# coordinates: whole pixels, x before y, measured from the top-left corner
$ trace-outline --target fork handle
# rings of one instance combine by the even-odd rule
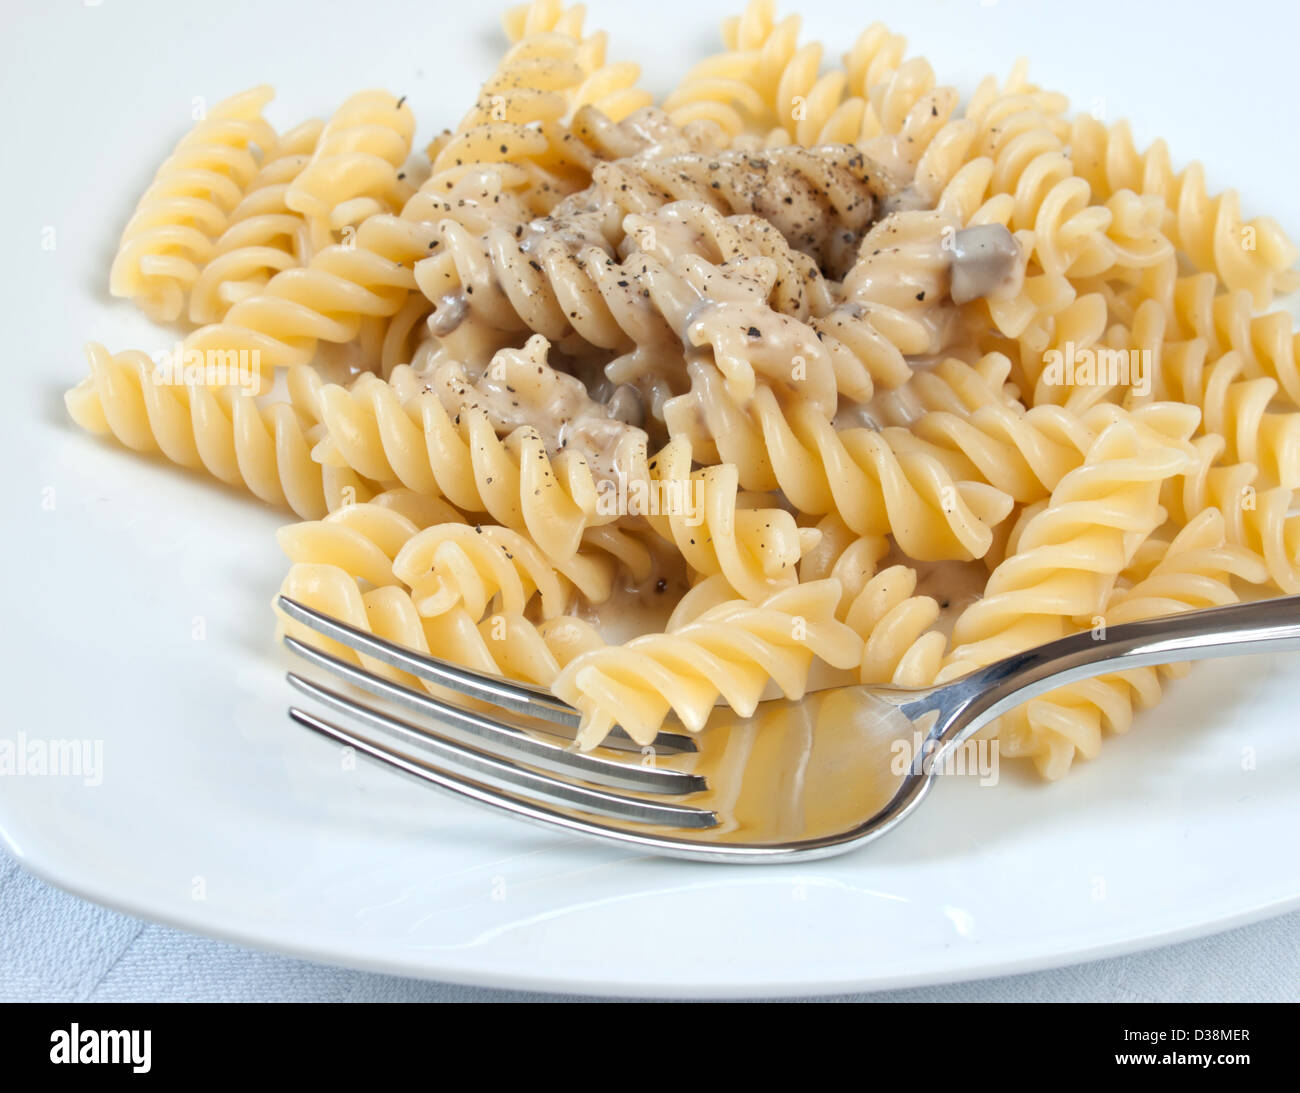
[[[954,715],[954,743],[964,739],[1007,710],[1063,685],[1115,671],[1172,663],[1250,654],[1300,650],[1300,595],[1230,605],[1118,625],[1096,636],[1090,631],[1072,635],[999,660],[931,693],[945,715]]]

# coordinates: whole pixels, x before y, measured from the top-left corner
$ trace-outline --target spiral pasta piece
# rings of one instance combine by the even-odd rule
[[[1209,194],[1202,165],[1195,162],[1176,174],[1166,142],[1157,139],[1145,152],[1138,153],[1127,121],[1108,126],[1086,114],[1075,120],[1069,140],[1076,171],[1102,197],[1126,190],[1160,199],[1163,206],[1162,229],[1198,270],[1214,273],[1230,291],[1246,290],[1257,308],[1268,306],[1275,294],[1292,291],[1300,282],[1293,267],[1300,252],[1271,216],[1243,221],[1238,196],[1233,189],[1216,195]]]
[[[622,645],[590,651],[575,657],[551,685],[557,695],[577,707],[584,716],[577,740],[583,749],[597,745],[617,723],[639,743],[648,745],[671,710],[689,731],[700,731],[719,698],[743,717],[753,713],[770,679],[790,699],[803,695],[814,656],[837,668],[855,667],[860,653],[860,638],[834,616],[841,590],[834,579],[791,586],[759,604],[737,599],[717,605],[669,633],[646,635]]]
[[[484,410],[476,407],[452,415],[409,369],[398,368],[391,383],[364,374],[349,388],[328,384],[318,386],[314,405],[325,432],[314,454],[325,466],[350,467],[363,476],[399,484],[421,493],[445,498],[460,511],[486,513],[495,523],[528,533],[550,559],[569,559],[577,552],[585,531],[613,519],[599,512],[599,491],[589,465],[581,455],[563,450],[551,458],[536,428],[522,426],[501,439]],[[646,472],[632,467],[633,480],[644,480]]]
[[[317,233],[317,246],[333,242],[335,234],[378,212],[398,213],[415,189],[401,177],[402,167],[409,154],[416,121],[404,97],[399,99],[382,90],[367,90],[351,96],[331,118],[323,130],[309,162],[285,193],[285,205],[307,218]]]
[[[913,371],[905,382],[892,390],[877,392],[866,404],[842,409],[837,416],[837,424],[842,427],[858,424],[879,430],[892,426],[913,429],[928,413],[945,412],[967,418],[983,407],[1005,406],[1023,409],[1019,402],[1017,389],[1009,381],[1011,366],[1009,358],[1002,353],[992,352],[980,356],[972,364],[955,357],[947,357],[927,362]]]
[[[984,481],[998,488],[1022,505],[1046,498],[1067,473],[1082,464],[1098,433],[1116,420],[1124,420],[1146,434],[1168,442],[1184,444],[1202,420],[1195,407],[1177,402],[1146,403],[1126,413],[1108,402],[1083,412],[1047,404],[1026,409],[1015,401],[989,402],[969,410],[939,409],[922,414],[909,424],[910,438],[900,433],[893,434],[900,448],[935,455],[958,480]]]
[[[482,618],[495,602],[505,614],[523,615],[535,598],[540,618],[549,619],[568,613],[576,592],[589,604],[602,604],[611,596],[616,567],[611,556],[581,552],[554,565],[532,542],[518,532],[503,527],[444,522],[419,532],[405,543],[393,561],[392,573],[411,590],[413,601],[422,615],[439,614],[461,604],[473,618]]]
[[[506,21],[507,31],[515,42],[482,88],[477,102],[455,131],[438,138],[426,149],[433,166],[429,186],[433,192],[451,191],[469,172],[491,168],[508,188],[525,195],[534,213],[545,213],[564,195],[588,184],[592,164],[614,152],[625,153],[628,145],[657,127],[656,123],[635,124],[652,102],[652,97],[635,86],[641,71],[635,63],[606,63],[606,36],[602,33],[583,39],[580,35],[582,10],[560,11],[543,2]],[[629,127],[621,132],[617,124],[629,118]]]
[[[1300,411],[1274,412],[1281,385],[1273,378],[1257,374],[1249,379],[1247,361],[1240,352],[1231,349],[1211,361],[1208,342],[1200,337],[1184,341],[1168,340],[1166,314],[1156,301],[1148,300],[1139,305],[1128,340],[1129,351],[1146,354],[1151,381],[1149,393],[1140,397],[1130,390],[1127,398],[1130,403],[1154,399],[1176,399],[1203,409],[1202,433],[1221,436],[1225,442],[1224,457],[1229,463],[1253,463],[1260,471],[1260,486],[1300,487]]]
[[[585,280],[576,254],[586,248],[603,249],[610,258],[625,238],[624,223],[628,214],[652,215],[673,202],[690,201],[729,216],[741,213],[760,216],[772,224],[790,246],[832,271],[847,269],[856,257],[856,246],[873,218],[876,187],[871,166],[852,148],[831,146],[823,149],[776,149],[766,153],[720,152],[712,155],[691,151],[647,159],[632,156],[596,165],[591,186],[560,207],[548,223],[549,237],[536,241],[525,223],[503,224],[481,239],[458,224],[441,224],[440,250],[420,263],[415,278],[430,301],[450,301],[455,308],[470,306],[481,319],[500,328],[526,326],[559,341],[569,330],[568,310],[589,327],[596,321],[575,297]]]
[[[1131,215],[1122,225],[1130,231],[1122,237],[1130,246],[1123,252],[1109,234],[1116,219],[1116,208],[1094,203],[1088,182],[1076,175],[1064,144],[1049,121],[1036,111],[1021,111],[1005,116],[995,111],[974,143],[972,152],[992,160],[991,188],[1001,197],[992,199],[997,209],[983,209],[982,220],[997,218],[1012,230],[1029,229],[1035,235],[1033,256],[1044,274],[1079,277],[1093,276],[1118,264],[1142,267],[1155,265],[1172,254],[1172,245],[1157,232],[1152,232],[1145,250],[1131,240]],[[1113,197],[1123,212],[1124,195]]]
[[[437,615],[421,616],[407,591],[393,584],[364,590],[347,570],[334,565],[301,563],[291,566],[280,593],[364,631],[414,650],[473,670],[548,686],[568,663],[584,652],[604,646],[593,627],[579,619],[564,617],[536,624],[518,615],[496,615],[478,622],[461,607]],[[441,693],[437,687],[345,647],[280,614],[283,633],[376,674],[414,688]]]
[[[375,587],[398,583],[393,564],[399,552],[423,527],[460,519],[460,514],[444,502],[421,497],[422,511],[413,511],[410,507],[385,502],[386,492],[368,501],[340,505],[323,518],[285,526],[277,532],[277,542],[292,563],[337,565],[366,584]]]
[[[1026,703],[1000,718],[996,729],[1001,750],[1011,757],[1030,757],[1045,778],[1060,778],[1077,757],[1094,758],[1099,751],[1104,731],[1121,734],[1130,728],[1136,707],[1151,707],[1161,697],[1161,676],[1175,674],[1168,668],[1145,667],[1114,673],[1072,684]],[[1170,542],[1152,543],[1158,560],[1131,585],[1113,591],[1103,612],[1107,627],[1237,602],[1233,579],[1259,585],[1266,577],[1265,566],[1248,551],[1227,541],[1223,514],[1211,507],[1194,517]]]
[[[1211,359],[1231,350],[1238,351],[1245,363],[1248,377],[1265,376],[1278,381],[1293,406],[1300,407],[1300,366],[1297,362],[1297,346],[1300,336],[1294,331],[1294,317],[1283,308],[1257,315],[1253,313],[1250,295],[1243,291],[1219,293],[1214,276],[1203,274],[1179,279],[1173,288],[1172,308],[1179,337],[1206,339]]]
[[[912,427],[913,435],[939,452],[950,472],[969,480],[988,482],[1022,504],[1045,498],[1066,473],[1081,463],[1095,436],[1079,416],[1056,406],[1040,406],[1028,409],[1003,404],[982,406],[969,415],[940,410],[922,416]]]
[[[905,63],[906,40],[877,22],[863,32],[843,59],[844,67],[821,72],[823,47],[818,42],[798,46],[793,38],[774,35],[756,82],[773,126],[763,138],[768,147],[789,144],[851,143],[906,154],[913,151],[919,155],[924,144],[911,150],[905,146],[917,139],[915,133],[884,145],[876,138],[898,136],[904,127],[898,113],[908,113],[901,96],[911,94],[910,106],[934,84],[918,89],[917,76],[925,70],[914,66],[905,80],[894,80]],[[798,22],[792,19],[792,30],[797,30]]]
[[[731,140],[747,133],[761,133],[777,124],[775,95],[780,71],[786,67],[797,49],[800,20],[791,16],[777,24],[774,4],[768,0],[752,0],[742,16],[724,21],[722,34],[725,50],[705,59],[690,70],[674,90],[664,100],[663,107],[679,126],[704,120],[721,128]]]
[[[673,542],[692,570],[706,576],[720,574],[741,597],[758,602],[797,580],[797,565],[803,553],[817,542],[815,529],[799,528],[790,512],[769,506],[743,507],[737,468],[722,463],[693,472],[690,445],[677,437],[648,462],[650,485],[660,487],[661,504],[658,512],[646,513],[650,525],[667,541]]]
[[[822,73],[823,46],[816,42],[803,45],[789,58],[769,96],[778,125],[766,138],[767,145],[784,144],[812,145],[842,140],[852,132],[851,123],[841,109],[848,80],[847,73],[838,68]]]
[[[1193,462],[1182,476],[1167,485],[1163,500],[1173,519],[1186,523],[1207,508],[1216,508],[1224,515],[1229,543],[1246,548],[1263,561],[1273,586],[1287,594],[1300,592],[1300,515],[1292,515],[1295,491],[1280,486],[1266,487],[1257,486],[1259,470],[1251,463],[1222,463],[1225,446],[1224,437],[1214,435],[1197,438],[1192,444]]]
[[[488,167],[498,172],[508,187],[523,191],[543,182],[548,192],[564,186],[563,181],[539,170],[537,160],[551,153],[551,138],[543,128],[557,125],[568,111],[567,93],[581,84],[584,73],[576,57],[579,41],[563,32],[538,32],[521,39],[509,50],[494,73],[483,84],[477,101],[455,130],[436,140],[427,151],[433,167],[428,185],[433,192],[452,190],[469,171]],[[561,195],[552,192],[552,201]]]
[[[858,427],[837,429],[811,406],[783,406],[767,387],[758,387],[752,405],[744,412],[716,390],[717,382],[706,369],[691,364],[692,400],[682,408],[705,415],[721,461],[738,467],[743,488],[757,490],[780,489],[798,510],[815,515],[836,512],[860,535],[893,533],[904,552],[919,560],[964,559],[984,556],[992,542],[991,527],[1006,517],[1013,503],[1007,495],[985,483],[955,482],[934,455],[900,447],[900,433]],[[677,408],[675,399],[665,409],[671,427]]]
[[[322,519],[285,526],[276,535],[281,547],[292,563],[337,565],[372,588],[396,583],[407,587],[421,615],[435,615],[461,605],[478,621],[484,617],[489,606],[498,603],[505,613],[522,615],[537,596],[542,619],[564,614],[577,593],[589,604],[603,603],[612,593],[616,562],[610,555],[586,550],[554,566],[537,547],[517,532],[499,526],[466,523],[461,513],[445,502],[398,488],[378,495],[368,502],[343,505]]]
[[[1166,514],[1159,504],[1161,485],[1186,469],[1190,459],[1180,447],[1146,443],[1131,423],[1119,421],[1106,428],[1091,447],[1084,464],[1061,479],[1050,499],[1024,517],[1015,552],[992,572],[984,596],[957,617],[947,664],[978,666],[1063,636],[1074,618],[1089,619],[1103,609],[1112,585],[1140,545],[1163,521]]]
[[[594,106],[605,116],[616,123],[654,101],[649,93],[635,87],[640,75],[640,66],[630,62],[606,63],[607,34],[599,32],[588,37],[583,37],[584,5],[578,4],[566,8],[557,0],[534,0],[511,9],[503,15],[503,25],[510,40],[515,43],[531,36],[550,33],[564,35],[580,42],[579,59],[585,78],[568,96],[569,110],[574,111],[586,105]]]
[[[274,92],[262,85],[220,102],[180,142],[159,169],[124,230],[110,272],[110,292],[115,296],[129,298],[154,321],[171,322],[183,313],[186,297],[245,190],[259,169],[259,154],[267,154],[276,144],[275,134],[261,114]]]
[[[346,467],[321,467],[311,457],[310,424],[299,409],[287,402],[260,403],[252,396],[231,387],[158,383],[153,360],[139,350],[112,355],[102,346],[91,342],[86,349],[91,374],[64,397],[71,417],[80,426],[99,435],[112,435],[126,446],[140,452],[160,452],[169,460],[187,468],[200,469],[228,484],[245,488],[266,503],[287,507],[306,518],[318,518],[345,500],[365,500],[375,487]]]
[[[247,353],[257,361],[264,377],[278,368],[311,361],[321,342],[342,346],[359,339],[366,321],[384,321],[399,313],[416,287],[411,267],[437,243],[435,222],[447,218],[460,219],[481,229],[494,219],[517,215],[523,211],[504,200],[499,178],[489,175],[466,177],[463,188],[446,197],[435,197],[422,188],[409,200],[400,217],[380,212],[364,220],[351,239],[316,252],[306,267],[279,272],[260,290],[233,303],[221,321],[195,330],[186,339],[185,350],[203,353]]]
[[[665,101],[665,107],[679,123],[704,118],[722,127],[732,138],[756,134],[770,147],[795,143],[809,146],[822,143],[863,142],[881,133],[883,128],[870,95],[902,64],[906,41],[877,23],[862,33],[840,67],[822,73],[823,48],[819,42],[799,43],[801,20],[795,15],[779,20],[771,0],[751,0],[742,15],[723,22],[724,51],[696,65]]]
[[[277,271],[304,266],[310,259],[313,247],[310,227],[299,214],[287,206],[285,198],[290,187],[309,162],[324,124],[312,119],[281,136],[230,215],[225,229],[214,242],[212,251],[192,287],[189,304],[189,320],[202,324],[218,322],[232,304],[259,291]]]

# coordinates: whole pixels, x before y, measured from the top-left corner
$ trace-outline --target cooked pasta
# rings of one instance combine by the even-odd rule
[[[431,617],[419,614],[409,592],[394,584],[364,590],[347,570],[327,564],[293,564],[280,590],[283,595],[324,612],[365,631],[416,650],[481,672],[503,675],[542,685],[550,685],[566,665],[583,653],[603,646],[592,626],[572,617],[535,624],[522,616],[499,615],[478,621],[461,607]],[[337,656],[408,685],[425,686],[412,677],[330,641],[326,648]],[[283,623],[284,632],[310,644],[322,645],[321,636],[286,618]]]
[[[372,90],[353,95],[334,114],[322,132],[309,162],[291,183],[285,195],[285,205],[307,218],[315,230],[317,247],[334,241],[336,234],[377,212],[397,213],[415,190],[405,179],[402,169],[410,151],[416,122],[406,101],[383,91]]]
[[[1111,593],[1104,614],[1108,626],[1237,602],[1234,581],[1260,585],[1267,577],[1263,565],[1245,549],[1226,543],[1223,516],[1217,509],[1209,508],[1197,515],[1169,543],[1151,539],[1146,545],[1148,556],[1158,559],[1152,564],[1130,566],[1131,583]],[[1103,728],[1119,733],[1131,727],[1135,707],[1153,705],[1161,695],[1161,676],[1177,675],[1178,664],[1164,668],[1138,668],[1082,681],[1040,697],[1003,716],[999,731],[1002,745],[1011,756],[1029,755],[1047,778],[1061,775],[1078,753],[1090,757],[1098,752]]]
[[[721,46],[657,104],[579,5],[533,0],[505,13],[506,49],[477,95],[410,158],[420,103],[375,90],[355,93],[326,121],[276,134],[262,115],[272,93],[260,87],[215,106],[163,165],[126,228],[109,279],[155,319],[196,322],[174,357],[88,347],[90,374],[66,395],[70,415],[83,428],[208,474],[300,516],[278,536],[290,564],[284,594],[416,651],[546,687],[581,711],[580,747],[595,747],[616,726],[648,745],[667,719],[698,733],[719,703],[749,717],[764,698],[849,682],[924,688],[1067,634],[1300,588],[1300,335],[1275,296],[1300,285],[1295,249],[1275,220],[1245,215],[1234,191],[1211,194],[1199,164],[1177,168],[1163,141],[1139,152],[1127,125],[1071,116],[1065,97],[1031,82],[1024,62],[962,94],[881,23],[866,28],[838,59],[771,0],[756,0],[723,27]],[[1052,779],[1131,722],[1181,670],[1144,668],[1069,685],[1006,715],[984,733]],[[407,685],[423,685],[283,619],[287,632]]]
[[[102,346],[91,342],[86,348],[91,373],[65,396],[73,420],[93,433],[111,434],[128,447],[141,452],[161,452],[167,459],[184,467],[203,470],[227,484],[244,487],[260,499],[308,517],[321,516],[340,505],[367,498],[374,488],[350,468],[324,466],[312,458],[309,427],[299,409],[287,401],[259,402],[251,396],[222,386],[159,384],[155,378],[155,363],[139,350],[112,355]]]
[[[1162,484],[1186,469],[1190,458],[1179,446],[1148,441],[1128,422],[1115,422],[1098,435],[1082,465],[1065,476],[1048,499],[1023,513],[1014,552],[993,570],[983,596],[956,619],[948,661],[976,667],[1063,636],[1073,619],[1088,620],[1102,612],[1114,581],[1132,559],[1137,547],[1164,522],[1165,513],[1158,503]]]
[[[787,698],[799,698],[805,692],[809,668],[815,656],[838,669],[853,666],[859,657],[857,636],[833,616],[841,592],[836,580],[798,584],[758,603],[742,599],[725,601],[666,633],[645,635],[620,646],[599,648],[576,656],[552,684],[557,695],[577,706],[584,713],[584,727],[578,739],[589,746],[598,743],[616,723],[640,743],[650,743],[670,708],[688,729],[699,732],[719,697],[743,716],[752,713],[770,682]]]
[[[1259,217],[1243,223],[1235,190],[1212,196],[1207,189],[1202,165],[1195,163],[1175,174],[1167,145],[1160,139],[1142,154],[1137,151],[1127,121],[1108,127],[1086,114],[1075,121],[1069,140],[1076,169],[1102,198],[1123,191],[1156,196],[1163,206],[1162,231],[1196,268],[1216,275],[1228,291],[1245,290],[1256,307],[1266,307],[1276,293],[1293,290],[1299,285],[1292,267],[1300,253],[1273,218]]]
[[[202,324],[219,321],[232,304],[260,290],[277,271],[303,266],[311,257],[313,246],[310,226],[285,200],[290,188],[310,162],[324,124],[313,119],[282,135],[228,218],[226,228],[216,240],[204,266],[192,286],[189,304],[189,320]]]
[[[159,169],[124,230],[110,272],[110,290],[114,296],[128,297],[154,320],[168,323],[182,314],[187,295],[250,181],[256,176],[262,158],[276,146],[275,134],[261,114],[274,93],[263,85],[240,93],[214,106],[180,142]]]

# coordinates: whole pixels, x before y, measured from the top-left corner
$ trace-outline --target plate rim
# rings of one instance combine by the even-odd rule
[[[1214,912],[1181,925],[1138,930],[1122,937],[1050,951],[1035,951],[1019,957],[995,957],[947,970],[929,967],[907,972],[814,981],[693,982],[673,991],[663,982],[631,979],[603,980],[558,977],[553,974],[509,973],[463,967],[414,966],[392,957],[324,952],[318,945],[268,937],[250,927],[238,928],[172,912],[127,894],[108,892],[100,886],[72,878],[20,849],[0,821],[0,842],[18,865],[34,877],[66,893],[113,911],[204,938],[256,951],[354,971],[490,989],[620,998],[711,1000],[720,999],[776,999],[875,993],[884,991],[948,985],[1063,968],[1151,950],[1217,934],[1300,910],[1300,892],[1225,914]]]

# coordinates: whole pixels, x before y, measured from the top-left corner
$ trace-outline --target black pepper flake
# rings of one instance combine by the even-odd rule
[[[757,338],[761,336],[760,330],[754,326],[750,326],[747,331],[748,336],[752,338]]]

